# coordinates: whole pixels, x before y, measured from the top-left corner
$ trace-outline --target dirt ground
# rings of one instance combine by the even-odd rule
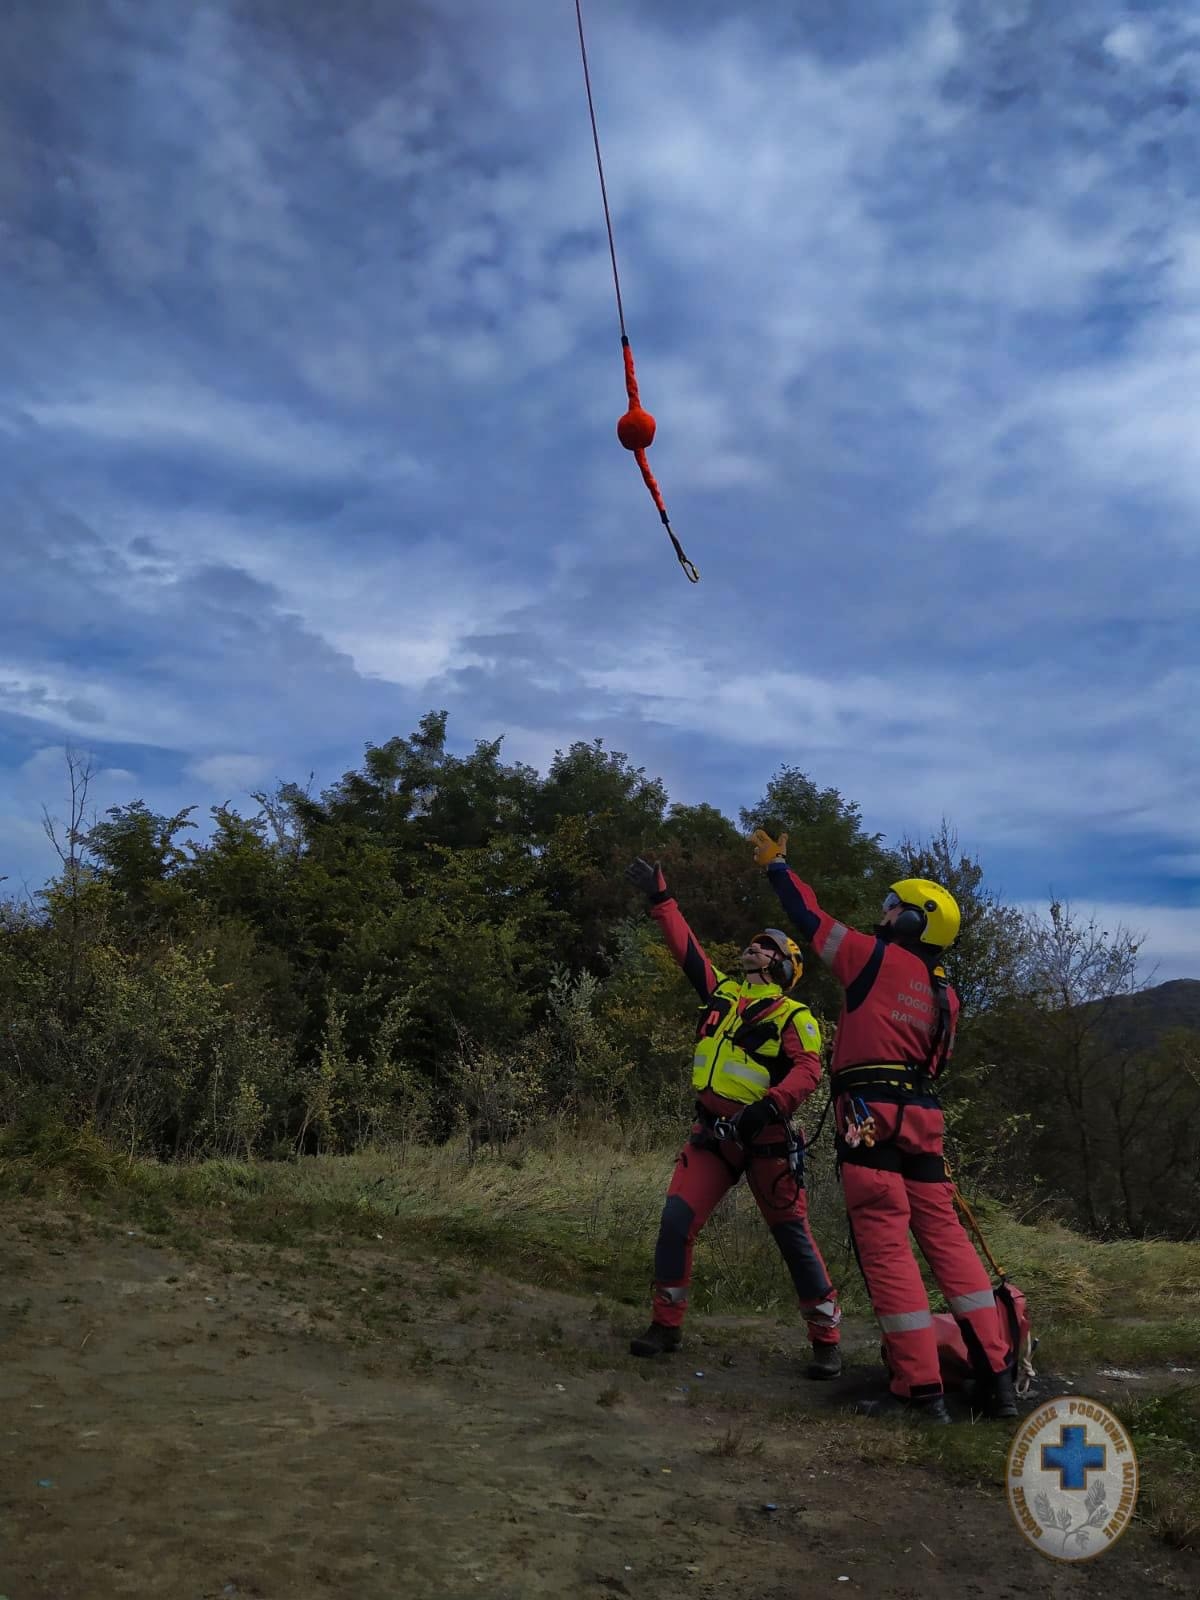
[[[1200,1562],[1137,1528],[1095,1562],[1067,1568],[1043,1559],[1016,1533],[1000,1489],[960,1487],[919,1466],[864,1462],[859,1421],[849,1422],[846,1402],[871,1370],[869,1330],[858,1330],[861,1363],[841,1385],[807,1385],[793,1359],[737,1354],[737,1323],[711,1324],[687,1352],[655,1364],[632,1361],[600,1303],[405,1261],[385,1242],[330,1245],[320,1264],[298,1249],[223,1241],[220,1260],[144,1236],[130,1224],[54,1216],[25,1203],[0,1209],[0,1600],[106,1600],[111,1597],[403,1600],[558,1600],[574,1596],[786,1600],[866,1594],[893,1599],[1200,1593]]]

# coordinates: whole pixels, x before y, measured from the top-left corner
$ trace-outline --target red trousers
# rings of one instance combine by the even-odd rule
[[[802,1174],[790,1171],[783,1138],[756,1146],[749,1160],[740,1142],[726,1139],[712,1148],[703,1126],[698,1122],[678,1157],[662,1214],[655,1256],[652,1316],[655,1322],[672,1327],[681,1326],[687,1309],[694,1242],[718,1202],[745,1173],[756,1202],[788,1267],[812,1344],[836,1344],[839,1340],[840,1308],[825,1265],[809,1227]]]
[[[959,1218],[942,1157],[944,1115],[936,1104],[888,1104],[869,1100],[879,1139],[874,1147],[849,1149],[839,1139],[840,1175],[857,1256],[884,1339],[895,1394],[918,1397],[942,1392],[937,1336],[923,1280],[909,1238],[910,1228],[978,1366],[997,1373],[1006,1369],[1008,1346],[987,1272]],[[838,1097],[839,1132],[845,1126],[843,1097]]]

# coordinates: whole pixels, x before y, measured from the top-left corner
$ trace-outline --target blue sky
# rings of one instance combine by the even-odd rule
[[[840,789],[888,837],[928,834],[946,814],[1007,899],[1036,904],[1053,891],[1147,931],[1157,976],[1200,975],[1200,538],[1200,117],[1200,18],[1190,4],[1071,0],[825,0],[815,5],[589,2],[585,18],[628,317],[645,402],[660,420],[651,460],[702,584],[685,583],[614,423],[624,405],[617,328],[571,0],[349,0],[338,6],[281,0],[16,0],[0,65],[0,851],[10,890],[49,871],[39,812],[62,810],[64,743],[95,752],[100,806],[141,796],[158,809],[233,800],[280,776],[325,784],[430,708],[447,707],[459,743],[505,733],[507,754],[545,769],[556,748],[597,735],[665,779],[674,799],[748,805],[782,762]]]

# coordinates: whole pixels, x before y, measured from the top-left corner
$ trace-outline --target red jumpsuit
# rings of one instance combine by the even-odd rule
[[[746,1107],[709,1089],[698,1092],[698,1118],[677,1160],[663,1210],[655,1255],[652,1317],[657,1324],[679,1328],[686,1313],[695,1239],[719,1201],[746,1171],[751,1191],[787,1265],[813,1346],[838,1344],[841,1315],[836,1294],[809,1225],[802,1171],[789,1168],[785,1128],[778,1122],[767,1126],[748,1154],[738,1139],[716,1140],[709,1126],[710,1119],[734,1116]],[[789,1119],[820,1082],[820,1057],[808,1048],[796,1026],[789,1024],[782,1033],[778,1078],[766,1093],[783,1119]],[[724,976],[714,968],[671,897],[650,906],[670,950],[706,1007]]]
[[[789,918],[830,969],[846,993],[831,1064],[840,1174],[856,1252],[885,1343],[894,1393],[916,1399],[942,1393],[937,1341],[927,1295],[908,1234],[911,1228],[978,1367],[999,1374],[1007,1369],[1008,1349],[989,1277],[957,1214],[943,1156],[944,1116],[927,1073],[932,1053],[935,1070],[949,1055],[958,1014],[958,996],[949,989],[949,1023],[939,1026],[939,1006],[929,967],[913,948],[853,930],[822,911],[811,888],[780,860],[768,867],[769,880]],[[860,1097],[876,1126],[875,1146],[847,1143],[846,1130],[854,1126],[853,1097]],[[838,1090],[839,1076],[854,1084],[854,1095]]]

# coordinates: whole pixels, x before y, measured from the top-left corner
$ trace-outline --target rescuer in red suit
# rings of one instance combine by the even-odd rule
[[[773,928],[756,935],[741,955],[742,976],[727,976],[714,968],[667,889],[662,869],[639,858],[629,867],[627,877],[649,897],[651,914],[701,1002],[693,1059],[692,1083],[697,1095],[695,1124],[678,1158],[662,1214],[655,1254],[651,1325],[630,1347],[633,1355],[654,1356],[678,1349],[687,1305],[695,1239],[720,1199],[745,1175],[791,1276],[813,1349],[807,1375],[831,1379],[841,1372],[838,1299],[807,1220],[807,1197],[803,1184],[803,1139],[790,1133],[790,1118],[820,1082],[820,1029],[806,1004],[788,997],[803,969],[801,950],[786,933]]]
[[[947,1423],[936,1336],[925,1289],[909,1237],[910,1227],[963,1334],[981,1383],[985,1409],[995,1418],[1018,1414],[1008,1349],[988,1275],[959,1219],[943,1154],[944,1121],[935,1086],[952,1050],[960,1003],[941,966],[941,957],[959,935],[960,909],[946,889],[925,879],[906,879],[893,885],[883,904],[882,920],[870,935],[851,929],[822,910],[813,891],[785,863],[786,833],[777,842],[760,829],[753,834],[756,862],[767,867],[769,880],[789,920],[820,956],[845,991],[831,1066],[839,1171],[855,1249],[885,1343],[893,1395],[872,1407],[874,1411],[905,1410],[925,1421]]]

